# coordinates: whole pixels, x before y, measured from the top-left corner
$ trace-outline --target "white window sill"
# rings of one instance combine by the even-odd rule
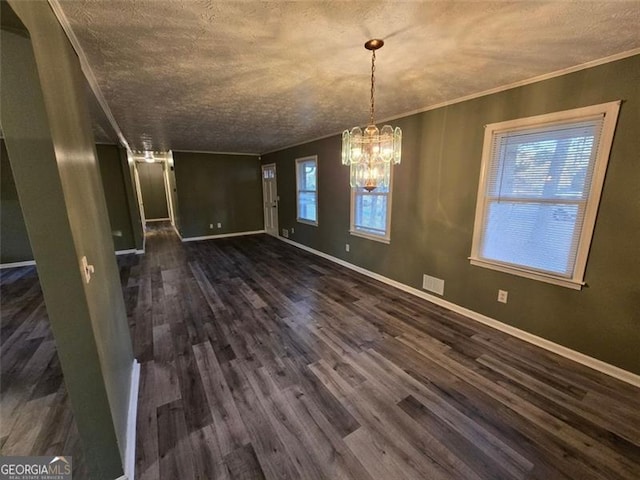
[[[314,226],[318,226],[318,222],[317,221],[315,222],[309,220],[298,218],[297,217],[297,222],[303,224]]]
[[[490,269],[523,277],[565,287],[576,290],[581,290],[584,285],[584,282],[579,282],[572,279],[564,278],[538,272],[518,268],[481,259],[469,257],[469,260],[472,265]]]
[[[390,237],[378,236],[374,234],[369,234],[367,233],[354,230],[349,231],[350,235],[351,235],[360,237],[379,242],[381,243],[390,244]]]

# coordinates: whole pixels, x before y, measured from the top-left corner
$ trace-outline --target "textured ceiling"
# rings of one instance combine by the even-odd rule
[[[554,2],[414,1],[204,1],[152,0],[121,1],[61,0],[61,4],[118,125],[132,148],[141,150],[145,141],[154,150],[164,149],[262,153],[338,132],[368,121],[370,53],[362,47],[367,38],[383,38],[387,44],[377,54],[376,118],[388,118],[640,47],[640,1],[558,1]],[[96,135],[114,138],[105,117],[96,120]]]

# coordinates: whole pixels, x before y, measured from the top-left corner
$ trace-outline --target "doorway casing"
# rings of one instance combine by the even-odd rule
[[[266,233],[274,236],[278,236],[278,203],[277,184],[276,165],[273,164],[262,165],[263,210],[264,212],[264,226]]]

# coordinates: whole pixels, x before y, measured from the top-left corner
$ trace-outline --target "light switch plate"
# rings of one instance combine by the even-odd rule
[[[95,272],[95,270],[94,266],[89,264],[86,256],[83,256],[81,260],[81,264],[84,277],[85,281],[88,285],[91,279],[91,275]]]

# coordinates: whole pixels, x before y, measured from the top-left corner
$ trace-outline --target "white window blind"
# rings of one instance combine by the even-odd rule
[[[385,236],[387,231],[387,206],[388,190],[382,191],[380,186],[373,192],[367,192],[361,188],[357,188],[355,193],[354,220],[353,228],[357,231],[374,235]]]
[[[318,221],[317,216],[317,156],[307,157],[296,160],[297,205],[297,220],[300,221],[317,225]]]
[[[591,238],[604,171],[599,176],[594,206],[589,207],[594,200],[594,177],[600,159],[604,158],[604,169],[609,152],[602,153],[602,135],[606,117],[604,111],[572,118],[509,128],[499,128],[499,124],[488,126],[491,130],[485,138],[485,149],[489,146],[489,154],[485,156],[484,175],[480,190],[473,249],[471,259],[581,283],[586,259],[585,241]],[[580,256],[582,246],[584,255]]]
[[[354,235],[361,236],[386,243],[390,242],[391,201],[393,178],[393,168],[392,173],[391,181],[387,187],[378,186],[375,190],[368,192],[363,188],[352,188],[351,203],[351,218],[350,233]]]

